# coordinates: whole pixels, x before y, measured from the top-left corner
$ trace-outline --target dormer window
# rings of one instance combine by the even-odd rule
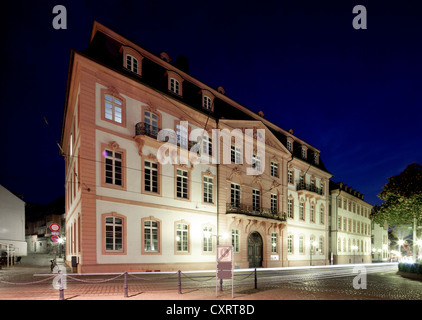
[[[288,150],[289,151],[291,152],[293,148],[293,144],[291,140],[288,139],[286,145],[286,146]]]
[[[171,91],[177,94],[180,94],[180,86],[179,81],[175,80],[177,79],[171,78],[170,81],[170,91]]]
[[[197,93],[202,95],[202,108],[207,111],[212,112],[214,111],[214,106],[213,104],[214,100],[214,96],[209,90],[205,89],[201,89],[201,91]]]
[[[183,94],[183,88],[182,84],[184,79],[177,73],[169,70],[170,71],[167,71],[165,75],[168,77],[168,89],[170,92],[180,96],[184,95]]]
[[[126,55],[126,68],[131,71],[135,73],[138,73],[138,60],[134,57],[130,55]]]
[[[315,152],[314,155],[314,164],[318,165],[319,161],[319,157],[318,153]]]
[[[302,159],[307,159],[307,149],[304,145],[303,147],[302,145],[301,154]]]
[[[121,50],[121,51],[123,55],[123,67],[137,75],[141,76],[142,74],[142,61],[143,57],[139,52],[132,48],[131,47],[123,46]]]
[[[211,110],[211,98],[207,97],[209,96],[204,96],[203,99],[203,108],[207,110]]]

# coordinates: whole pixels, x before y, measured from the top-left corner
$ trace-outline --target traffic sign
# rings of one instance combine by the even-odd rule
[[[58,242],[59,238],[60,237],[56,235],[52,235],[54,236],[51,236],[51,240],[54,242]]]
[[[60,225],[56,223],[51,223],[49,227],[51,231],[56,232],[58,232],[60,229]]]

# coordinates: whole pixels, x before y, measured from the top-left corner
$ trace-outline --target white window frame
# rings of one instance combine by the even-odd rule
[[[213,178],[208,176],[204,176],[203,179],[203,201],[206,203],[213,203]]]
[[[123,231],[124,233],[124,223],[123,218],[119,217],[111,216],[106,216],[105,219],[105,248],[106,252],[122,252],[123,250],[124,236]],[[121,228],[121,232],[120,230],[121,235],[120,242],[115,241],[120,238],[117,237],[119,231],[116,231],[117,228]],[[112,241],[111,248],[108,246],[111,244],[107,244],[107,238],[112,238]],[[112,218],[112,222],[107,222],[107,218],[108,219]],[[112,229],[111,231],[106,229],[108,228],[106,227],[111,227]],[[106,235],[111,232],[111,237]],[[116,249],[119,244],[120,244],[120,248]],[[120,223],[117,222],[117,220],[120,220]]]
[[[170,91],[176,94],[180,95],[180,84],[178,80],[174,78],[170,78]]]
[[[271,176],[279,178],[278,177],[278,163],[276,162],[271,161],[271,165],[270,170],[271,168],[270,172]]]
[[[104,94],[104,115],[105,119],[116,122],[120,124],[124,123],[123,122],[123,102],[119,99],[109,94]]]
[[[184,223],[178,223],[176,226],[176,251],[179,252],[189,252],[189,225]]]
[[[144,251],[147,252],[158,252],[159,250],[159,223],[155,220],[145,220],[143,225],[144,231],[143,229],[144,235]],[[148,227],[147,223],[149,223]]]
[[[132,72],[137,73],[138,73],[138,60],[133,56],[129,54],[127,54],[126,57],[126,68]]]
[[[187,170],[183,170],[178,168],[176,170],[176,197],[182,199],[189,199],[189,178],[188,180],[189,175]],[[180,186],[177,185],[180,183]]]
[[[238,229],[232,229],[232,240],[233,252],[238,253],[240,252],[240,233]]]
[[[109,185],[113,185],[123,187],[123,178],[124,180],[123,172],[124,168],[123,167],[123,152],[115,151],[106,148],[104,151],[104,183]],[[111,178],[111,182],[107,180]],[[120,174],[120,178],[118,177]],[[116,156],[119,155],[119,157]],[[117,182],[120,181],[120,183]]]

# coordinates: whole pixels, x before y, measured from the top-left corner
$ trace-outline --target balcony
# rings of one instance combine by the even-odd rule
[[[299,191],[307,191],[318,194],[319,195],[323,195],[323,189],[321,188],[319,188],[312,184],[300,183],[298,183],[296,187],[296,190]]]
[[[142,135],[157,139],[159,133],[161,129],[157,127],[151,125],[144,122],[140,122],[135,125],[135,136]],[[191,149],[194,145],[200,143],[196,141],[188,141],[182,140],[182,143],[178,142],[174,144],[185,149],[191,150]],[[168,140],[168,136],[167,136],[165,141],[161,141],[164,142],[169,142]],[[199,146],[198,148],[199,152],[201,149]],[[177,135],[174,139],[178,139]]]
[[[156,139],[160,130],[159,128],[143,122],[140,122],[135,125],[135,135],[143,135],[151,137],[155,139]]]
[[[226,214],[233,213],[266,218],[269,218],[281,221],[286,221],[286,215],[285,213],[281,213],[275,210],[273,210],[269,208],[262,208],[262,207],[258,209],[252,208],[254,207],[250,205],[240,204],[236,205],[228,203],[226,205]]]

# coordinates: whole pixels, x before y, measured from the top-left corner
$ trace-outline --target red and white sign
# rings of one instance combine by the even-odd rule
[[[60,225],[56,223],[51,223],[49,227],[51,231],[56,232],[58,232],[60,229]]]

